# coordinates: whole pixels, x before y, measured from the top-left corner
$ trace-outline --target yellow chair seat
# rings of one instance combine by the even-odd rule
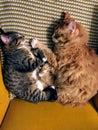
[[[0,123],[1,123],[4,116],[7,108],[9,104],[9,98],[7,90],[5,88],[2,77],[1,68],[1,63],[0,65]]]
[[[4,120],[1,126],[1,128],[0,130],[98,130],[98,115],[96,111],[90,103],[86,104],[85,106],[77,107],[74,108],[69,106],[63,106],[57,103],[53,103],[45,102],[37,104],[28,103],[28,102],[17,99],[13,99],[15,100],[11,101],[10,105]]]

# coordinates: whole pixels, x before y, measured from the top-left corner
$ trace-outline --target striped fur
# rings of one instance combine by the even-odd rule
[[[0,44],[4,55],[3,72],[3,77],[5,85],[9,91],[16,95],[16,97],[32,102],[36,103],[42,101],[52,101],[56,100],[56,90],[49,86],[46,86],[45,90],[43,87],[43,86],[42,82],[38,79],[38,73],[37,73],[40,67],[44,65],[46,61],[45,58],[44,54],[41,49],[35,48],[37,49],[33,48],[32,47],[31,52],[25,45],[24,46],[25,42],[24,36],[18,33],[14,32],[5,32],[1,31],[1,35]]]

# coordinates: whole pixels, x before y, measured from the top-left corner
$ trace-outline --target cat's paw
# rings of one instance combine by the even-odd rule
[[[35,48],[36,44],[38,43],[38,39],[35,38],[31,40],[31,47],[34,48]]]
[[[47,62],[47,59],[42,50],[39,50],[38,54],[37,55],[38,59],[39,57],[43,62],[43,64]]]
[[[50,86],[46,88],[42,91],[45,91],[48,95],[49,93],[49,97],[47,101],[48,101],[52,102],[57,100],[57,93],[54,86]]]
[[[47,62],[47,58],[45,57],[41,59],[43,60],[42,61],[45,63]]]

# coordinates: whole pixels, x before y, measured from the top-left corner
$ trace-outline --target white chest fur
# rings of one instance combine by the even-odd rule
[[[38,81],[38,76],[37,71],[38,73],[37,69],[33,71],[32,74],[32,79],[33,77],[36,81],[36,85],[38,89],[42,91],[43,89],[43,85],[39,79]]]

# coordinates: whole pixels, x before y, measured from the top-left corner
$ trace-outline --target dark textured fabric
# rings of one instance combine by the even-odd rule
[[[2,28],[7,30],[18,31],[24,34],[26,34],[25,35],[27,39],[36,37],[37,38],[43,43],[51,46],[53,42],[52,43],[51,37],[53,30],[53,29],[58,22],[59,19],[62,18],[62,12],[64,12],[69,11],[76,20],[81,23],[87,28],[90,33],[90,38],[89,45],[93,47],[94,49],[98,48],[98,1],[97,3],[98,0],[95,1],[91,0],[93,1],[86,0],[88,1],[81,0],[77,1],[77,0],[53,0],[39,0],[25,1],[13,0],[15,1],[9,0],[0,0],[0,25]]]

